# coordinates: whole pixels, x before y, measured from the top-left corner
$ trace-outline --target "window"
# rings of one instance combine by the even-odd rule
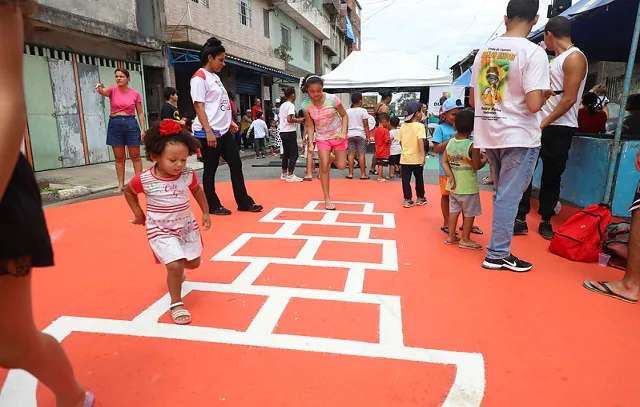
[[[264,31],[264,35],[266,38],[270,38],[270,19],[269,10],[263,9],[263,19]]]
[[[311,60],[311,41],[308,37],[304,36],[303,37],[303,56],[305,60]]]
[[[201,5],[205,7],[209,7],[209,0],[190,0],[193,2]]]
[[[237,0],[238,12],[239,19],[240,23],[246,26],[251,27],[251,0]]]
[[[281,25],[281,44],[285,47],[289,49],[291,49],[291,34],[290,30],[287,26],[283,25]]]

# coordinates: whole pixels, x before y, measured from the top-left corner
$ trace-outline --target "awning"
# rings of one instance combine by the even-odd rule
[[[298,83],[300,78],[286,73],[286,72],[247,60],[227,54],[225,61],[226,64],[235,66],[262,74],[269,75],[292,82]],[[169,47],[169,60],[172,65],[181,64],[200,64],[200,51],[198,50],[189,49],[174,47]]]
[[[471,81],[472,73],[471,68],[469,68],[460,76],[454,81],[452,85],[457,86],[461,86],[470,87],[471,85]]]
[[[581,0],[561,14],[572,21],[572,40],[585,54],[589,60],[604,61],[626,62],[629,56],[634,26],[634,21],[638,8],[638,0]],[[531,41],[538,43],[543,40],[544,26],[528,36]],[[640,52],[636,59],[640,61]]]
[[[391,91],[419,91],[424,87],[450,85],[452,78],[451,74],[425,66],[421,61],[414,57],[398,51],[387,51],[354,51],[333,71],[323,76],[325,82],[324,88],[334,92],[371,91],[379,91],[385,89]],[[388,61],[393,61],[392,66]]]

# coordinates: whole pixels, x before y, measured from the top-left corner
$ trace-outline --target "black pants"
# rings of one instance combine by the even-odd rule
[[[287,170],[291,175],[294,171],[297,160],[299,156],[298,150],[297,139],[297,134],[294,130],[294,132],[284,132],[280,133],[283,148],[282,163],[282,171]]]
[[[214,148],[207,145],[206,139],[200,139],[202,145],[201,149],[202,159],[204,164],[203,177],[203,185],[210,211],[212,211],[222,206],[222,205],[215,191],[215,176],[221,156],[225,160],[229,167],[234,196],[239,210],[248,210],[255,202],[248,194],[245,186],[242,168],[242,164],[236,144],[234,136],[230,132],[217,139],[217,147]]]
[[[412,200],[412,192],[410,183],[412,175],[415,177],[415,184],[416,194],[417,198],[424,198],[425,196],[424,180],[423,175],[423,166],[415,164],[416,165],[410,165],[402,164],[401,167],[402,183],[403,189],[404,199],[408,200]]]
[[[265,138],[255,138],[254,141],[254,145],[257,159],[259,155],[264,155],[265,151]]]
[[[543,130],[541,143],[540,158],[542,159],[543,169],[539,195],[539,208],[538,212],[542,217],[542,221],[550,221],[551,217],[555,214],[554,210],[560,197],[561,177],[566,168],[569,151],[571,147],[572,139],[576,129],[564,126],[548,126]],[[532,188],[532,182],[524,193],[519,205],[517,219],[521,220],[525,220],[527,215],[530,211],[530,203]]]
[[[242,134],[241,130],[238,130],[234,135],[236,143],[238,150],[240,150],[242,145]]]

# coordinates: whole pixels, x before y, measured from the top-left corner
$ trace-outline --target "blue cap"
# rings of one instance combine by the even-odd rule
[[[414,114],[422,109],[422,105],[420,102],[414,101],[408,103],[405,108],[405,116],[408,117],[412,117]]]
[[[442,109],[443,113],[456,109],[462,109],[465,107],[460,99],[448,98],[442,105]]]

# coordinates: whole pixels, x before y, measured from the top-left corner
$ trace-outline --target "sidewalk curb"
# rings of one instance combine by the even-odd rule
[[[90,188],[83,186],[72,186],[68,188],[52,191],[41,192],[41,195],[43,204],[49,204],[56,203],[68,200],[75,199],[90,195],[104,192],[108,190],[115,190],[118,186],[116,182],[114,184],[96,188]],[[201,171],[205,165],[198,161],[190,167],[196,171]],[[245,160],[255,158],[255,153],[241,155],[241,160]],[[219,164],[222,166],[227,165],[226,162]]]

